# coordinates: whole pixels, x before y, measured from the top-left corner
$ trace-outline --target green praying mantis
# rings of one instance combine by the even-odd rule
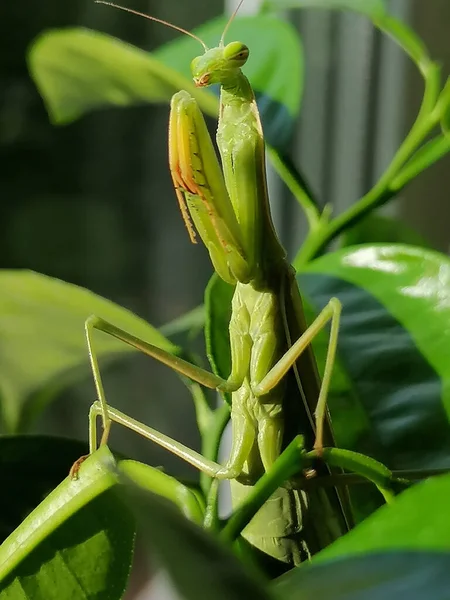
[[[214,481],[230,480],[234,512],[224,529],[233,540],[238,533],[261,552],[286,565],[297,565],[347,531],[351,523],[347,495],[333,487],[304,490],[301,481],[336,468],[351,470],[374,482],[389,502],[391,474],[386,467],[363,455],[335,448],[328,419],[326,404],[337,346],[341,304],[333,297],[309,327],[306,322],[295,275],[273,226],[269,205],[265,166],[265,145],[259,114],[251,85],[241,70],[250,55],[248,47],[237,41],[225,44],[224,39],[235,12],[224,31],[218,47],[210,49],[196,36],[170,24],[164,23],[197,39],[204,47],[204,54],[194,59],[191,66],[195,84],[201,88],[218,83],[221,89],[217,141],[222,161],[221,169],[203,117],[195,100],[185,91],[176,92],[171,101],[169,129],[169,164],[182,215],[192,241],[199,235],[208,251],[216,273],[225,281],[235,286],[229,328],[232,366],[230,376],[225,379],[139,339],[96,316],[89,317],[84,325],[97,396],[90,415],[90,451],[97,449],[96,418],[101,417],[103,428],[100,444],[107,444],[112,421],[130,428],[190,463]],[[93,330],[103,331],[136,348],[203,386],[231,396],[232,441],[230,455],[225,464],[204,456],[155,430],[108,406],[94,346]],[[319,379],[310,342],[330,323],[330,333],[323,379]],[[98,0],[103,3],[143,16],[136,11]]]

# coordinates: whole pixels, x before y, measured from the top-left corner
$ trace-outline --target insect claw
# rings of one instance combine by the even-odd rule
[[[304,474],[305,479],[310,480],[317,476],[317,471],[313,468],[308,468],[303,471],[303,476]]]
[[[79,458],[75,461],[70,469],[69,473],[69,477],[73,480],[77,480],[79,476],[79,471],[82,464],[90,455],[88,454],[89,455],[84,455]]]

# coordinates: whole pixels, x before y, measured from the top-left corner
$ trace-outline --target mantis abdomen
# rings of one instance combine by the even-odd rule
[[[231,417],[233,426],[233,443],[227,469],[236,469],[237,477],[230,480],[233,506],[235,510],[252,492],[253,486],[264,473],[270,470],[287,442],[284,435],[285,426],[283,406],[286,401],[287,377],[268,381],[266,377],[285,355],[289,345],[285,332],[280,290],[283,280],[281,276],[276,292],[269,289],[259,289],[252,283],[245,284],[237,283],[232,303],[232,313],[229,329],[234,370],[230,378],[240,386],[232,395]],[[329,499],[323,490],[318,490],[310,495],[296,488],[294,482],[287,482],[284,486],[277,489],[261,508],[243,532],[244,538],[253,546],[279,561],[290,564],[298,564],[342,534],[342,524],[335,522]],[[310,509],[311,501],[321,508],[322,519],[314,523]],[[297,394],[288,400],[303,404],[297,389]],[[297,433],[304,433],[299,422],[295,428]],[[285,272],[282,265],[279,274]]]
[[[267,555],[283,563],[291,565],[297,565],[309,558],[311,554],[306,542],[302,539],[303,531],[303,514],[306,514],[308,501],[306,494],[293,488],[282,487],[278,489],[258,511],[248,526],[243,530],[242,535],[251,545]],[[231,486],[233,509],[237,508],[251,492],[251,486],[241,483],[237,480],[231,480]]]

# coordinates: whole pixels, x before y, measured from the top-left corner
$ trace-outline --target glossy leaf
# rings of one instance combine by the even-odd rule
[[[149,324],[129,311],[85,289],[50,277],[27,271],[11,271],[5,270],[0,272],[0,399],[3,422],[10,431],[27,427],[33,419],[62,389],[88,373],[89,365],[84,330],[84,322],[89,315],[95,314],[147,341],[173,352],[177,349]],[[130,352],[131,348],[109,336],[98,332],[95,336],[97,354],[108,359],[116,358]]]
[[[182,516],[165,499],[130,485],[125,495],[128,505],[134,509],[140,530],[144,535],[144,541],[151,554],[168,574],[176,589],[184,600],[209,600],[213,597],[218,600],[268,600],[272,597],[265,589],[262,582],[251,569],[244,570],[244,566],[215,538]]]
[[[402,597],[411,600],[447,600],[450,583],[450,573],[448,566],[450,559],[450,552],[411,552],[404,551],[371,554],[353,557],[339,558],[305,568],[296,569],[275,583],[274,588],[278,598],[285,600],[308,600],[312,598],[323,600],[397,600]]]
[[[121,499],[117,497],[113,488],[118,482],[111,469],[114,465],[114,458],[105,446],[81,465],[78,479],[66,478],[22,523],[0,547],[0,600],[17,599],[48,600],[60,598],[87,599],[121,599],[128,578],[133,550],[134,534],[134,520]]]
[[[152,102],[167,102],[178,89],[186,89],[196,97],[204,111],[213,116],[218,113],[218,102],[212,91],[195,89],[190,72],[190,62],[199,52],[199,44],[185,35],[150,54],[105,34],[83,29],[47,31],[39,37],[31,48],[29,58],[30,69],[54,123],[66,123],[94,109],[107,106],[124,106]],[[283,21],[266,16],[235,19],[230,28],[228,39],[241,39],[249,46],[251,54],[245,72],[251,81],[257,95],[267,137],[279,146],[289,139],[292,129],[292,122],[299,109],[302,85],[302,55],[298,37],[293,27]],[[194,30],[210,46],[217,45],[226,22],[221,17]]]
[[[10,495],[18,491],[20,484],[29,486],[22,499],[22,508],[33,508],[27,496],[36,498],[37,492],[47,492],[65,463],[64,480],[37,506],[0,547],[0,588],[5,592],[0,598],[56,598],[60,597],[81,598],[120,598],[128,576],[134,541],[134,520],[123,502],[116,493],[119,482],[116,475],[116,462],[107,447],[103,447],[81,465],[77,480],[68,477],[70,467],[79,454],[73,455],[73,450],[83,445],[59,438],[31,437],[20,436],[0,440],[0,448],[4,450],[0,474],[10,478],[3,481],[10,484],[2,499],[7,507],[18,500]],[[139,486],[171,501],[186,517],[200,524],[203,519],[203,504],[199,494],[160,470],[132,460],[119,460],[120,472]],[[20,467],[34,467],[35,472],[41,476],[37,480],[27,476],[27,470]],[[38,469],[38,459],[47,460],[48,464]],[[67,451],[72,455],[71,463],[66,465]],[[55,456],[48,456],[50,449]]]
[[[315,562],[344,555],[355,554],[387,550],[450,551],[450,515],[448,509],[448,499],[450,492],[450,474],[433,477],[406,490],[390,505],[386,505],[381,508],[345,536],[335,542],[315,557]]]
[[[330,404],[339,444],[372,455],[394,469],[450,467],[450,430],[447,422],[450,409],[450,363],[448,359],[450,310],[450,261],[446,256],[428,250],[400,245],[375,245],[345,249],[325,256],[312,262],[299,280],[318,310],[334,295],[344,304],[339,341],[340,364],[345,368],[355,394],[330,398]]]
[[[445,583],[449,580],[448,569],[443,568],[450,557],[450,518],[447,499],[450,492],[450,474],[429,479],[405,491],[390,505],[385,505],[351,531],[315,556],[310,567],[295,569],[279,579],[275,586],[281,597],[297,599],[313,597],[353,600],[357,598],[380,599],[398,597],[399,591],[407,598],[441,598]]]

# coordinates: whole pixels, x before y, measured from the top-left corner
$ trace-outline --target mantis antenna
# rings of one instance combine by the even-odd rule
[[[126,7],[104,0],[94,0],[95,3],[102,4],[133,14],[140,16],[152,21],[162,24],[189,36],[199,42],[203,47],[205,52],[209,49],[204,42],[200,38],[194,34],[182,28],[164,20],[155,17],[135,10],[130,8]],[[228,26],[227,24],[225,31],[227,30]],[[232,17],[233,18],[235,13],[234,13]]]
[[[245,0],[240,0],[239,4],[238,5],[230,17],[224,29],[220,40],[219,47],[223,47],[224,45],[224,39],[227,32],[231,24],[236,16],[244,1]]]

